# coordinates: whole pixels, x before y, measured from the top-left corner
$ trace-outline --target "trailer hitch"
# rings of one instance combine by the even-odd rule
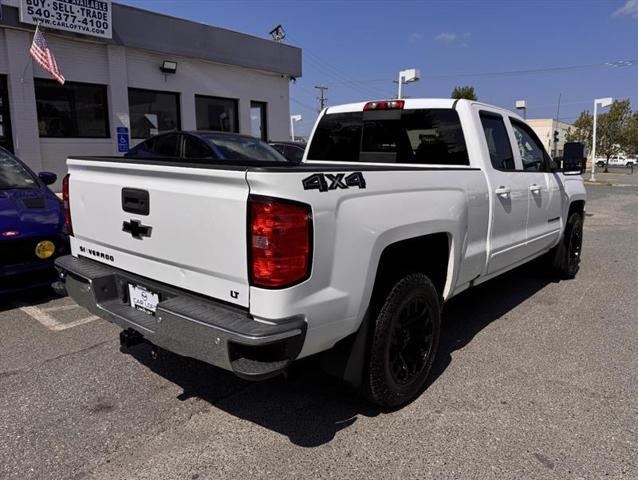
[[[131,329],[127,329],[120,332],[120,346],[122,351],[125,352],[131,347],[145,342],[146,341],[140,333],[135,330]]]

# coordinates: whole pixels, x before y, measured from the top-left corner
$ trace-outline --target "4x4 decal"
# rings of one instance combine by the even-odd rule
[[[321,192],[325,192],[330,190],[345,189],[352,187],[357,187],[360,189],[366,189],[366,182],[362,173],[363,172],[354,172],[349,174],[344,173],[328,174],[316,173],[302,180],[304,190],[311,190],[316,189]]]

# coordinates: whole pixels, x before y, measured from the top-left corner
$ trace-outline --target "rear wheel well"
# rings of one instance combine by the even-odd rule
[[[439,299],[441,301],[447,278],[448,261],[450,253],[451,237],[446,233],[437,233],[404,240],[388,245],[382,252],[377,269],[373,291],[369,306],[359,330],[354,334],[338,342],[333,348],[322,355],[322,364],[325,371],[341,378],[349,384],[356,387],[361,386],[363,378],[367,371],[366,363],[377,316],[390,291],[400,279],[411,273],[423,273],[434,283]]]
[[[404,240],[388,245],[381,254],[375,280],[371,305],[375,311],[384,300],[389,291],[398,280],[411,273],[424,273],[433,283],[441,300],[447,278],[447,273],[450,250],[450,236],[446,233],[437,233]]]
[[[583,200],[577,200],[579,201],[575,201],[570,204],[567,218],[573,214],[571,213],[577,213],[581,215],[581,218],[584,218],[585,206],[585,201]]]

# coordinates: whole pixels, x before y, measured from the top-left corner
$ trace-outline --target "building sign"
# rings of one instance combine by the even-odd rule
[[[117,127],[117,131],[118,153],[125,153],[129,151],[129,132],[128,128],[124,127]]]
[[[20,0],[20,22],[36,25],[40,23],[42,27],[59,30],[112,39],[112,15],[111,0]]]

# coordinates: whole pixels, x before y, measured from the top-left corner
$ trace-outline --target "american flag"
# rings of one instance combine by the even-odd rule
[[[62,85],[65,83],[65,79],[62,75],[59,69],[54,56],[50,50],[43,34],[39,30],[39,25],[36,29],[30,51],[31,56],[48,72],[52,75],[52,77]]]

